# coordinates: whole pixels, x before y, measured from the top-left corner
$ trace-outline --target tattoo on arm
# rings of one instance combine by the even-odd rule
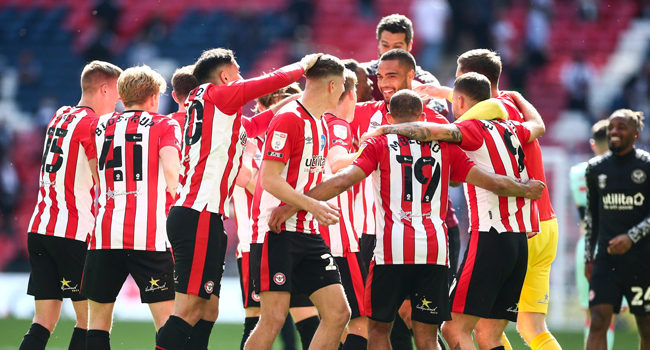
[[[461,350],[461,348],[460,343],[458,343],[454,346],[453,350]]]
[[[462,134],[460,130],[456,125],[450,124],[445,129],[444,135],[441,139],[440,137],[440,141],[457,142],[461,142],[462,140]]]
[[[424,123],[416,122],[407,123],[399,124],[395,125],[385,126],[384,133],[389,134],[395,134],[402,135],[411,139],[422,141],[430,141],[432,133],[431,132]]]

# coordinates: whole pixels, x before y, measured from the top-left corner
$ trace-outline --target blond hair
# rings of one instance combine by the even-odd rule
[[[349,92],[353,90],[357,84],[357,78],[356,73],[346,68],[344,71],[344,79],[345,77],[344,86],[344,91],[341,96],[339,100],[339,101],[343,101]]]
[[[156,95],[165,91],[167,87],[166,82],[160,74],[146,65],[127,68],[118,79],[118,93],[125,107],[143,103],[152,95]]]
[[[82,89],[82,93],[91,93],[98,89],[103,85],[107,83],[112,79],[118,79],[123,72],[122,69],[115,65],[107,62],[95,60],[87,64],[82,71],[80,83]]]

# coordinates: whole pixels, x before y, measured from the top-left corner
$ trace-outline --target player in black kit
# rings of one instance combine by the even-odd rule
[[[647,176],[650,172],[650,153],[634,148],[634,143],[643,127],[643,113],[629,110],[617,110],[609,118],[607,137],[610,151],[601,156],[591,159],[586,170],[587,202],[585,217],[585,274],[590,282],[589,301],[591,320],[586,350],[605,350],[607,346],[606,335],[612,314],[620,311],[622,296],[626,297],[631,311],[635,316],[640,336],[640,349],[650,349],[650,238],[646,237],[650,234],[650,181]],[[596,246],[598,250],[594,258]]]

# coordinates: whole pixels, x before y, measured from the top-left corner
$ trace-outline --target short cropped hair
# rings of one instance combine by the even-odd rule
[[[183,102],[187,97],[191,91],[195,88],[200,85],[197,79],[193,74],[194,69],[194,65],[189,65],[180,68],[175,71],[172,77],[171,81],[172,87],[179,101]]]
[[[414,70],[415,72],[416,67],[416,63],[415,59],[412,54],[405,50],[401,49],[391,49],[383,54],[380,58],[380,61],[394,60],[398,60],[400,64],[404,66],[409,70]]]
[[[346,69],[351,70],[351,71],[356,73],[356,70],[360,68],[359,62],[351,58],[350,59],[346,59],[342,60],[343,63]]]
[[[461,75],[454,81],[454,93],[459,93],[463,94],[473,101],[480,102],[489,99],[491,96],[491,85],[489,79],[483,75],[475,72],[470,72]]]
[[[164,92],[167,87],[165,80],[160,74],[146,65],[127,68],[119,78],[117,82],[119,95],[125,107],[129,107],[136,104],[144,103],[151,95],[155,95]]]
[[[323,79],[332,76],[342,76],[345,68],[341,60],[335,56],[329,55],[322,55],[317,61],[311,68],[306,71],[305,75],[307,79]]]
[[[602,119],[604,120],[600,120],[593,125],[591,129],[592,133],[592,137],[594,141],[598,144],[605,142],[607,139],[607,129],[609,124],[609,120],[607,119]]]
[[[645,119],[643,112],[639,111],[633,111],[629,109],[620,109],[613,112],[612,115],[607,119],[610,120],[616,117],[621,117],[626,118],[632,121],[638,131],[642,131],[644,126],[643,120]]]
[[[90,93],[97,89],[110,80],[119,78],[123,71],[122,69],[115,65],[107,62],[95,60],[87,64],[82,71],[80,83],[81,84],[82,92],[86,93]]]
[[[341,96],[339,100],[340,101],[344,100],[345,96],[351,91],[354,89],[357,83],[357,78],[356,73],[348,69],[344,69],[344,79],[345,77],[344,86],[344,91]]]
[[[234,63],[235,57],[232,50],[221,48],[217,48],[204,51],[195,64],[194,75],[200,84],[202,84],[210,82],[215,74],[223,67],[228,66]]]
[[[471,72],[479,73],[487,77],[493,86],[497,86],[498,84],[500,75],[502,71],[502,64],[500,56],[494,51],[486,49],[476,49],[465,52],[465,53],[458,57],[457,63],[460,71],[464,73]]]
[[[379,40],[383,31],[387,31],[394,34],[405,33],[405,39],[407,46],[413,39],[413,25],[411,20],[404,15],[396,14],[391,14],[393,15],[386,16],[381,19],[377,27],[376,31],[377,39]]]
[[[423,109],[423,104],[421,99],[413,90],[404,89],[395,93],[390,100],[390,112],[393,118],[399,121],[417,120],[421,116]]]
[[[297,94],[302,93],[302,89],[300,87],[297,83],[293,83],[288,86],[271,93],[258,98],[256,101],[257,103],[253,111],[257,113],[261,112],[260,106],[265,110],[269,109],[272,105],[276,103],[276,100],[280,100],[289,96]]]

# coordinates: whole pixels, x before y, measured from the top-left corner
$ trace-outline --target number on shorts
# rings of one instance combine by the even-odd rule
[[[644,301],[650,301],[650,287],[648,287],[644,295],[643,291],[643,287],[635,286],[630,288],[633,293],[636,293],[630,304],[632,305],[630,306],[642,306]]]
[[[323,259],[329,259],[329,263],[325,268],[326,271],[337,270],[337,266],[334,264],[334,260],[331,254],[324,254],[320,256]]]

